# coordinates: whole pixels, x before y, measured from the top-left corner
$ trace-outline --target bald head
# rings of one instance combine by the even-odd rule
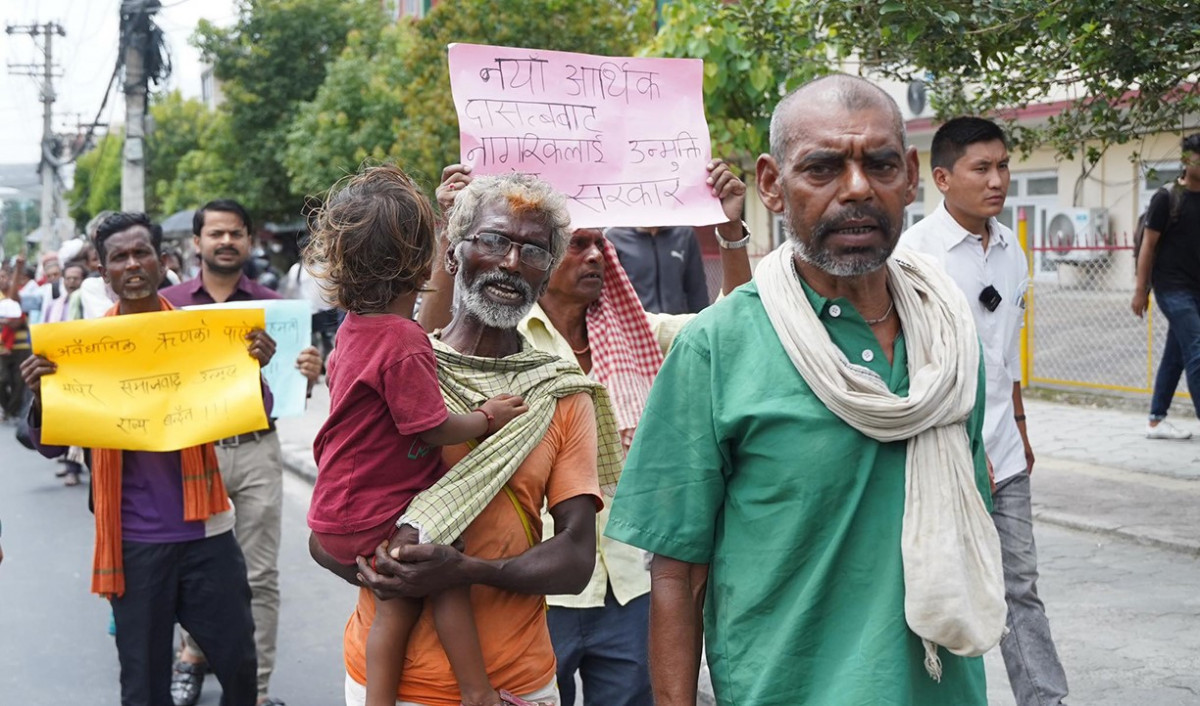
[[[863,78],[846,74],[831,74],[806,82],[781,99],[774,109],[770,124],[770,153],[777,161],[782,162],[792,141],[803,128],[791,117],[801,107],[815,108],[835,104],[846,110],[855,112],[876,109],[886,111],[893,117],[896,134],[902,145],[907,146],[902,114],[894,99],[878,86]]]

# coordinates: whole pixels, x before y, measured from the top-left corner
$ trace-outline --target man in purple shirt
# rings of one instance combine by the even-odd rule
[[[160,706],[169,698],[172,631],[176,620],[204,644],[222,688],[221,706],[249,706],[256,701],[256,665],[249,588],[243,556],[233,535],[233,511],[214,512],[204,521],[185,521],[182,452],[122,451],[120,470],[120,568],[125,584],[110,596],[115,621],[123,706]],[[118,296],[118,315],[160,311],[162,306],[155,287],[161,279],[161,230],[142,213],[119,213],[109,216],[96,231],[95,243],[102,261],[101,273]],[[29,417],[31,436],[43,455],[55,458],[67,449],[41,444],[41,377],[55,373],[56,364],[36,354],[22,364],[22,376],[34,395]],[[273,354],[274,344],[261,328],[247,336],[250,354],[264,366]],[[96,500],[99,518],[102,504],[119,500],[98,489]],[[271,392],[263,386],[264,409],[269,415],[272,405]]]
[[[258,706],[282,706],[283,702],[267,696],[275,659],[279,608],[278,570],[277,565],[281,531],[282,495],[282,454],[273,419],[268,429],[216,441],[216,450],[221,473],[236,511],[236,536],[245,556],[252,599],[258,666]],[[278,293],[247,278],[243,269],[252,252],[252,220],[244,207],[236,201],[223,199],[209,202],[194,213],[193,241],[201,260],[201,272],[193,279],[160,291],[161,295],[177,307],[228,302],[279,299]],[[204,676],[204,655],[191,637],[185,635],[185,644],[174,667],[172,695],[175,706],[193,706],[199,698]],[[301,352],[295,364],[308,379],[310,388],[319,374],[321,362],[318,350],[310,346]]]

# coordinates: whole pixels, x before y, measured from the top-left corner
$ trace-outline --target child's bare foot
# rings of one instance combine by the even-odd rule
[[[409,525],[403,525],[396,530],[388,541],[388,552],[394,558],[398,558],[400,547],[410,545],[419,544],[419,533],[417,529]]]

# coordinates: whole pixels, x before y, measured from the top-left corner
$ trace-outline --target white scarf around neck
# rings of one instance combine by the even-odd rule
[[[905,592],[905,616],[910,629],[922,639],[926,653],[925,666],[931,677],[940,681],[941,667],[937,645],[961,656],[977,656],[996,646],[1005,632],[1006,609],[999,537],[977,488],[966,423],[976,401],[979,367],[979,342],[967,302],[950,278],[930,259],[906,250],[887,259],[888,285],[905,337],[910,381],[908,397],[895,396],[879,376],[851,362],[833,343],[809,301],[795,272],[793,244],[789,241],[765,257],[754,274],[766,313],[787,354],[814,394],[836,415],[863,434],[881,442],[908,440],[901,545]]]

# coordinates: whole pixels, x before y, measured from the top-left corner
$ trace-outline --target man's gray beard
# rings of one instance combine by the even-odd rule
[[[790,215],[785,209],[782,221],[784,232],[794,245],[794,251],[801,260],[826,273],[836,277],[858,277],[875,271],[884,266],[890,253],[875,249],[847,254],[836,258],[826,249],[816,249],[809,243],[799,238],[791,224]]]
[[[536,302],[537,297],[528,283],[517,275],[507,275],[498,271],[485,272],[477,275],[472,283],[468,284],[465,277],[465,268],[460,267],[455,277],[455,309],[476,319],[488,327],[499,329],[515,329]],[[518,289],[523,295],[523,301],[512,305],[502,304],[489,300],[483,290],[489,283],[502,283]]]

